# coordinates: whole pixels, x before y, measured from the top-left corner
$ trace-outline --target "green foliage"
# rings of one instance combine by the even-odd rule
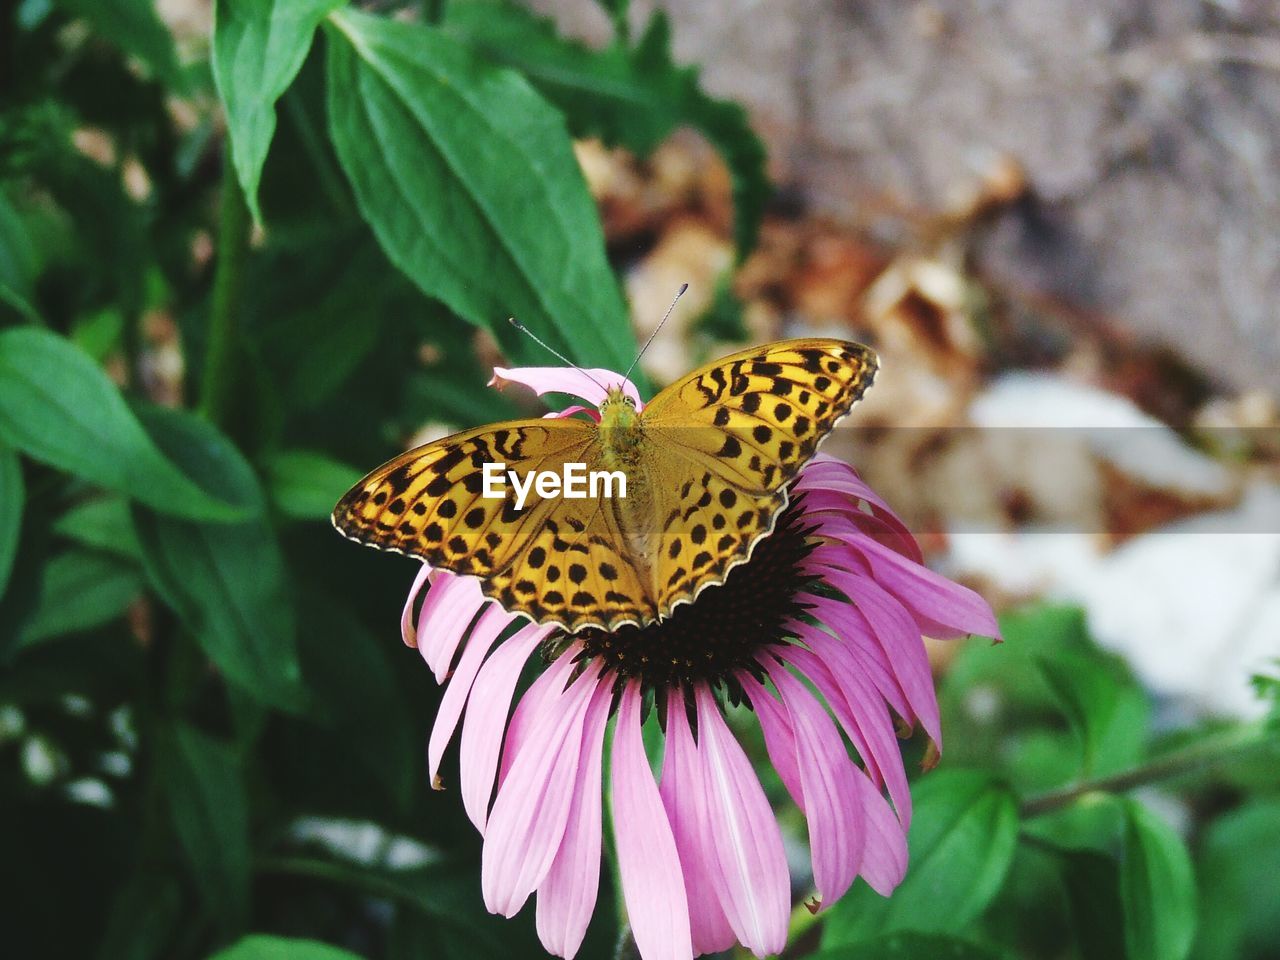
[[[217,5],[214,28],[212,65],[214,78],[227,114],[233,162],[250,211],[258,223],[262,219],[257,197],[261,174],[276,126],[275,104],[295,79],[309,50],[315,30],[326,15],[344,4],[341,0],[223,0]]]
[[[159,511],[196,520],[233,520],[245,515],[244,503],[210,496],[159,451],[115,387],[99,367],[67,341],[45,330],[13,329],[0,333],[0,439],[28,456],[100,486],[125,493]]]
[[[429,790],[421,749],[441,695],[396,622],[414,565],[353,548],[329,529],[328,512],[344,489],[422,430],[467,426],[515,414],[520,398],[489,391],[476,331],[488,330],[514,362],[550,362],[504,323],[513,314],[580,363],[626,366],[637,345],[570,138],[592,136],[646,155],[678,127],[693,127],[719,151],[733,176],[738,254],[750,251],[768,193],[763,150],[739,105],[707,96],[695,68],[676,64],[666,15],[633,22],[627,0],[601,0],[615,38],[599,50],[562,36],[550,22],[512,4],[217,0],[211,42],[174,42],[151,0],[30,0],[1,5],[5,84],[0,119],[0,847],[23,879],[9,894],[5,946],[14,956],[79,956],[115,960],[416,960],[421,957],[495,960],[540,955],[530,910],[512,922],[486,914],[480,899],[478,840],[455,795]],[[941,770],[916,777],[910,872],[889,900],[861,884],[816,917],[799,908],[790,955],[846,960],[924,956],[1256,960],[1274,953],[1278,769],[1275,721],[1173,730],[1125,666],[1093,645],[1078,609],[1040,605],[1004,618],[1004,645],[967,641],[948,670],[940,695],[947,744]],[[582,957],[612,957],[619,934],[616,898],[607,870]],[[708,338],[731,336],[742,320],[726,283],[701,327]],[[762,778],[787,831],[803,832],[778,776],[761,763]],[[759,730],[748,716],[739,729],[754,760],[765,756]],[[661,739],[655,711],[645,737]]]
[[[709,97],[701,87],[697,69],[679,66],[673,61],[669,20],[662,10],[655,11],[640,39],[633,45],[627,44],[626,3],[607,3],[618,36],[613,44],[599,51],[560,36],[551,21],[534,16],[521,7],[505,2],[467,2],[450,4],[444,29],[474,46],[492,60],[516,68],[564,113],[575,135],[600,137],[606,144],[623,146],[645,156],[680,125],[699,131],[721,154],[731,173],[736,214],[735,240],[741,259],[754,247],[763,211],[771,190],[765,170],[765,150],[738,104]]]
[[[605,262],[600,224],[559,117],[516,73],[487,66],[459,44],[433,28],[397,23],[347,10],[330,17],[328,50],[330,127],[334,145],[363,212],[388,255],[427,295],[440,299],[459,315],[490,330],[511,355],[533,359],[541,349],[505,324],[509,314],[582,363],[626,368],[633,354],[625,309],[616,280]]]
[[[1001,887],[1013,856],[1019,825],[1013,794],[984,774],[966,770],[943,770],[922,780],[913,795],[914,813],[908,838],[911,868],[892,898],[881,898],[862,882],[831,909],[824,926],[823,948],[861,942],[883,933],[904,930],[933,932],[962,930],[984,911]]]
[[[285,568],[274,530],[263,521],[265,498],[255,474],[233,445],[206,423],[190,416],[157,409],[150,412],[146,421],[161,448],[222,497],[251,505],[255,518],[238,524],[203,525],[169,517],[140,508],[133,514],[149,581],[231,683],[267,704],[292,709],[299,705],[303,695],[296,649],[294,609],[288,591]]]
[[[211,960],[356,960],[357,955],[316,941],[257,935],[244,938],[231,947],[218,952]]]

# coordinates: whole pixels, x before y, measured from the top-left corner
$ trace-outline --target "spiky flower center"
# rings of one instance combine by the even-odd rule
[[[731,570],[724,584],[705,588],[693,602],[678,606],[668,618],[643,627],[627,626],[609,632],[591,627],[577,635],[584,648],[582,659],[595,658],[624,679],[639,678],[647,690],[666,690],[679,686],[689,687],[700,681],[716,684],[730,679],[737,669],[756,670],[755,656],[761,647],[785,639],[784,623],[803,612],[804,606],[795,598],[813,578],[800,570],[803,559],[815,546],[803,521],[802,498],[796,498],[778,519],[773,532],[757,544],[749,560]]]

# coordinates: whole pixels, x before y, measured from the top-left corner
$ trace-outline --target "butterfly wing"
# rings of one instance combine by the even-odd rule
[[[652,453],[654,515],[661,535],[651,538],[649,568],[660,614],[665,616],[679,603],[689,601],[705,586],[722,582],[732,568],[748,559],[755,543],[771,531],[777,516],[787,504],[786,486],[813,455],[819,443],[871,385],[878,366],[874,351],[862,345],[841,340],[813,338],[784,341],[746,350],[704,366],[663,390],[643,411],[642,420]]]
[[[595,425],[573,418],[514,421],[467,431],[415,448],[372,471],[339,500],[332,517],[334,526],[348,538],[377,548],[414,556],[437,568],[480,578],[482,590],[509,610],[524,613],[539,623],[558,622],[573,631],[587,625],[607,627],[624,620],[652,620],[655,604],[625,549],[625,540],[605,525],[598,530],[597,499],[539,498],[532,488],[523,509],[517,511],[513,486],[505,482],[503,498],[484,497],[484,464],[502,463],[522,477],[534,470],[562,473],[565,463],[586,463],[588,471],[597,467],[600,446]]]

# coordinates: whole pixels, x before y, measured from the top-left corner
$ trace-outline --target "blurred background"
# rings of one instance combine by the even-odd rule
[[[939,770],[922,778],[918,821],[952,826],[912,833],[913,873],[887,904],[862,885],[817,919],[798,911],[789,956],[1280,958],[1280,765],[1274,711],[1280,626],[1280,13],[1266,2],[728,2],[712,5],[537,0],[534,4],[355,3],[430,62],[460,49],[482,66],[460,78],[521,75],[547,114],[475,112],[546,150],[557,207],[503,210],[480,230],[464,202],[432,209],[430,197],[499,195],[435,163],[477,136],[465,115],[434,123],[426,80],[367,42],[375,30],[330,2],[160,0],[0,0],[0,587],[0,848],[6,868],[6,954],[36,957],[324,957],[241,939],[250,931],[386,958],[540,956],[529,915],[507,922],[482,912],[477,842],[455,793],[428,790],[423,753],[439,692],[416,653],[399,643],[398,616],[416,564],[353,547],[331,531],[326,514],[349,483],[402,448],[539,407],[528,397],[484,387],[495,363],[549,361],[502,325],[513,312],[585,364],[624,367],[684,281],[690,289],[641,362],[652,388],[742,344],[817,333],[870,342],[883,359],[876,386],[824,449],[853,463],[915,530],[933,567],[978,589],[1002,614],[1003,646],[980,639],[931,645],[948,740]],[[207,494],[251,511],[234,524],[118,465],[159,454]],[[292,73],[242,39],[285,8],[299,27]],[[583,957],[613,957],[620,929],[607,876]],[[772,772],[760,769],[792,845],[803,846],[803,824]],[[542,177],[539,167],[476,148],[500,178]],[[500,243],[544,251],[548,264],[488,252]],[[276,119],[262,142],[256,90]],[[571,274],[570,294],[532,296]],[[539,234],[559,215],[582,230]],[[234,149],[258,137],[257,167]],[[919,769],[920,735],[903,744]]]

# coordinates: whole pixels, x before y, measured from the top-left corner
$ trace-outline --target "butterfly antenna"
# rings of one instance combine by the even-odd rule
[[[688,283],[682,283],[671,304],[660,322],[650,335],[624,375],[624,379],[628,378],[663,326],[667,322],[680,298],[688,289]]]
[[[518,331],[528,336],[538,344],[562,361],[585,376],[607,393],[608,389],[593,376],[547,343],[513,317],[509,317],[508,322]]]

